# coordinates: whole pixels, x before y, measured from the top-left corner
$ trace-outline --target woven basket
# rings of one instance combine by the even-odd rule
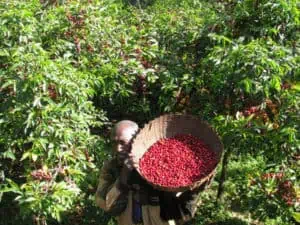
[[[134,161],[138,162],[143,156],[146,151],[155,143],[159,140],[163,138],[169,138],[174,136],[178,134],[190,134],[200,139],[210,147],[210,149],[216,153],[218,164],[220,161],[222,156],[223,150],[223,146],[218,136],[208,124],[194,116],[188,115],[167,114],[159,117],[151,121],[142,128],[137,135],[133,141],[132,146],[132,150]],[[217,165],[206,177],[202,178],[191,185],[173,188],[174,187],[166,187],[155,184],[145,178],[141,172],[139,168],[139,163],[137,163],[135,168],[142,177],[155,188],[160,190],[174,192],[181,192],[199,187],[202,185],[208,185],[213,178],[216,170]]]

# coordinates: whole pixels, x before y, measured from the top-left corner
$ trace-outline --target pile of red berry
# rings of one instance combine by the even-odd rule
[[[178,135],[171,138],[162,139],[152,145],[148,151],[143,156],[140,160],[139,164],[141,172],[147,180],[155,184],[166,187],[178,187],[187,186],[207,176],[215,167],[218,162],[217,155],[201,140],[191,135]]]
[[[276,173],[266,173],[261,176],[262,179],[264,180],[273,179],[280,180],[284,177],[284,173],[283,172],[280,172]]]
[[[40,181],[44,180],[48,181],[52,179],[52,175],[50,173],[45,171],[41,169],[37,170],[35,170],[31,172],[31,175],[34,180],[40,180]]]

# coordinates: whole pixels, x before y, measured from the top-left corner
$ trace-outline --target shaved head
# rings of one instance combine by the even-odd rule
[[[118,141],[125,144],[128,144],[139,129],[138,125],[134,122],[129,120],[122,120],[115,125],[113,130],[112,133],[112,138],[113,140],[118,142]]]

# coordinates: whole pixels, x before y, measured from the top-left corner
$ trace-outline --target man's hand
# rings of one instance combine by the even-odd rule
[[[124,161],[125,166],[131,171],[132,169],[133,171],[133,169],[138,167],[138,161],[131,152],[129,153],[128,153],[127,157]]]

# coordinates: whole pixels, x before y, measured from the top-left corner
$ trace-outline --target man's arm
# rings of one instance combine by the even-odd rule
[[[195,189],[186,191],[182,193],[160,192],[160,201],[161,213],[160,215],[162,219],[166,221],[171,220],[182,221],[180,222],[184,223],[191,220],[195,215],[198,208],[200,204],[200,200],[199,196],[200,192],[204,190],[207,184],[208,183],[206,183]]]
[[[178,202],[181,214],[182,220],[184,221],[188,221],[192,219],[195,215],[199,206],[200,206],[201,201],[200,200],[200,192],[201,192],[206,189],[206,187],[210,185],[211,181],[212,180],[208,180],[199,187],[192,190],[189,190],[181,194],[178,198]]]
[[[182,221],[187,221],[193,218],[194,217],[199,206],[200,205],[199,196],[200,193],[203,189],[201,187],[194,190],[190,190],[185,192],[181,195],[178,197],[178,201],[182,219],[184,220]]]
[[[111,214],[115,216],[119,215],[121,213],[126,209],[128,200],[128,190],[125,185],[122,184],[121,178],[125,179],[124,178],[124,173],[117,177],[113,174],[115,174],[113,170],[117,168],[117,166],[114,160],[112,160],[106,163],[105,163],[101,171],[100,175],[99,182],[96,194],[96,204],[101,208]]]

